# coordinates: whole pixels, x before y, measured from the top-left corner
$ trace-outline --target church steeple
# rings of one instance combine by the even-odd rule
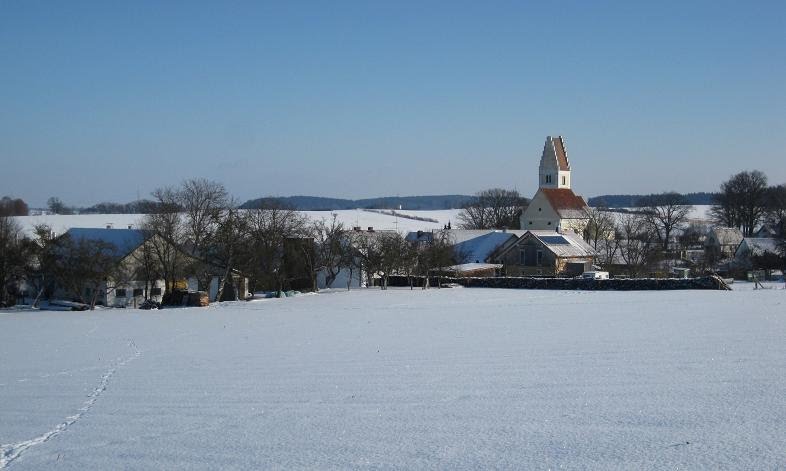
[[[570,178],[571,174],[570,165],[562,136],[553,137],[547,136],[539,168],[539,188],[562,188],[571,189],[571,184]]]

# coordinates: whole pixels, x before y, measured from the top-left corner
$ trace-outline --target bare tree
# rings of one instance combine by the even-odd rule
[[[185,267],[189,259],[179,246],[186,238],[185,228],[182,219],[176,191],[171,188],[156,189],[153,193],[157,203],[157,211],[146,216],[141,227],[149,233],[145,250],[149,250],[156,262],[156,271],[165,280],[165,287],[164,304],[169,303],[178,280],[185,275]]]
[[[648,222],[653,228],[658,239],[661,242],[663,251],[669,250],[669,243],[673,233],[687,222],[688,216],[693,207],[687,203],[685,199],[681,194],[674,192],[666,192],[668,193],[656,194],[647,196],[641,199],[639,203],[643,207],[643,211]]]
[[[599,247],[600,242],[614,239],[615,225],[615,219],[606,208],[594,207],[589,207],[586,212],[588,220],[583,229],[583,239],[597,251]]]
[[[243,270],[251,276],[255,286],[274,288],[281,292],[288,277],[288,272],[284,255],[284,246],[286,238],[301,236],[306,232],[307,219],[302,214],[291,208],[275,203],[269,203],[259,208],[243,212],[244,222],[248,235],[243,254]]]
[[[465,260],[456,260],[457,255],[463,257],[464,255],[456,253],[449,235],[449,231],[433,231],[430,237],[418,246],[417,268],[416,270],[418,274],[425,277],[424,282],[423,289],[428,289],[430,285],[429,277],[432,269],[450,266],[454,264],[463,262]]]
[[[360,269],[361,273],[365,274],[367,279],[366,282],[367,286],[373,286],[373,281],[375,276],[379,276],[382,270],[383,255],[378,233],[364,233],[359,234],[355,242],[355,251]]]
[[[721,192],[714,197],[715,203],[711,209],[710,213],[714,221],[727,227],[733,227],[740,228],[745,236],[751,237],[757,225],[765,215],[767,210],[767,177],[762,172],[756,170],[741,172],[732,176],[729,180],[721,184]]]
[[[24,278],[31,254],[30,245],[23,233],[21,227],[13,217],[0,216],[0,305],[10,304],[8,295],[14,295],[19,282]]]
[[[776,235],[783,237],[786,232],[786,185],[782,184],[781,185],[769,187],[767,197],[767,209],[766,222],[776,231]]]
[[[23,200],[18,198],[15,199],[5,196],[0,199],[0,217],[11,216],[27,216],[29,213],[29,209],[27,204]]]
[[[630,213],[621,216],[618,223],[618,229],[617,239],[619,239],[619,254],[627,266],[631,276],[636,276],[642,272],[650,262],[653,255],[653,247],[656,237],[651,226],[645,218],[638,214]]]
[[[62,214],[66,215],[74,212],[67,206],[57,197],[51,197],[47,200],[47,204],[49,211],[55,214]]]
[[[337,215],[333,214],[329,222],[323,219],[316,221],[312,224],[312,232],[314,237],[316,248],[316,265],[324,274],[326,287],[330,288],[341,270],[347,248],[346,236],[347,232],[342,223],[337,219]]]
[[[54,249],[54,273],[61,285],[65,287],[74,297],[94,309],[100,295],[110,293],[115,287],[109,284],[109,280],[116,280],[122,277],[119,266],[119,259],[117,255],[117,247],[104,241],[81,238],[75,240],[67,233],[55,240]]]
[[[392,232],[390,233],[383,233],[378,237],[377,244],[380,254],[379,272],[381,276],[381,288],[386,291],[390,276],[402,270],[407,260],[409,244],[398,232]]]
[[[348,274],[347,281],[347,290],[349,291],[356,272],[359,274],[359,280],[362,281],[362,258],[360,252],[361,239],[365,234],[355,231],[346,231],[344,236],[342,253],[340,261],[340,267],[347,270]]]
[[[220,278],[215,301],[219,301],[223,299],[226,283],[232,280],[235,268],[241,264],[239,257],[245,239],[248,233],[246,226],[247,219],[243,218],[236,204],[228,204],[220,213],[215,231],[211,237],[212,243],[205,249],[209,262],[218,267],[223,267],[224,271]],[[237,287],[233,285],[233,289],[236,299],[239,293]]]
[[[518,191],[495,188],[479,192],[476,196],[476,200],[464,207],[457,217],[463,229],[500,229],[504,228],[517,229],[521,226],[519,219],[523,208],[528,202],[526,198],[521,197]]]
[[[154,243],[149,239],[155,235],[148,230],[143,229],[145,233],[142,245],[130,255],[136,269],[132,278],[136,280],[144,280],[145,284],[143,292],[145,301],[150,299],[151,294],[155,281],[162,277],[158,262],[154,250]]]
[[[186,250],[193,255],[189,264],[189,272],[196,274],[201,289],[206,289],[212,275],[212,266],[206,262],[206,255],[211,249],[215,235],[219,228],[221,217],[226,214],[226,210],[230,205],[230,199],[225,188],[222,184],[205,179],[204,178],[185,180],[174,193],[175,200],[182,211],[185,238],[190,243]]]

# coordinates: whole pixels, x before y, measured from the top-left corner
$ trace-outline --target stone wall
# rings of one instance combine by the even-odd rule
[[[731,290],[722,279],[716,276],[706,276],[708,277],[682,279],[672,278],[658,279],[654,278],[597,280],[570,278],[495,277],[468,277],[464,278],[442,277],[431,277],[429,283],[431,287],[452,283],[467,287],[522,289],[588,290],[632,291],[651,290]],[[389,281],[389,286],[410,286],[410,278],[403,276],[390,276]],[[423,287],[424,277],[412,277],[412,284],[417,287]]]

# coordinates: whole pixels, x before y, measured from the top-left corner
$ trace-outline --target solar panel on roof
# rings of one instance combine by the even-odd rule
[[[570,244],[570,242],[562,236],[542,236],[540,237],[539,237],[544,243],[549,244],[557,245],[564,244]]]

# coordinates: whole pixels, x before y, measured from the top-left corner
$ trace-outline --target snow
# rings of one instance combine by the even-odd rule
[[[437,220],[438,222],[421,221],[413,219],[388,215],[359,209],[355,210],[319,211],[302,211],[310,220],[330,220],[334,212],[338,219],[348,228],[359,226],[364,230],[371,226],[376,230],[397,230],[405,234],[410,231],[440,229],[450,222],[455,226],[456,222],[456,217],[460,210],[411,211],[404,210],[397,212],[412,216]],[[82,215],[41,215],[20,217],[16,218],[20,223],[27,234],[32,235],[35,226],[39,224],[48,224],[57,235],[61,234],[72,228],[106,228],[108,224],[115,228],[138,228],[145,216],[140,214],[86,214]]]
[[[786,464],[786,323],[783,284],[756,291],[735,282],[735,291],[599,292],[466,289],[332,291],[324,294],[156,311],[109,309],[98,312],[0,312],[0,467],[11,469],[350,469],[354,468],[441,469],[507,468],[512,469],[775,469]]]

